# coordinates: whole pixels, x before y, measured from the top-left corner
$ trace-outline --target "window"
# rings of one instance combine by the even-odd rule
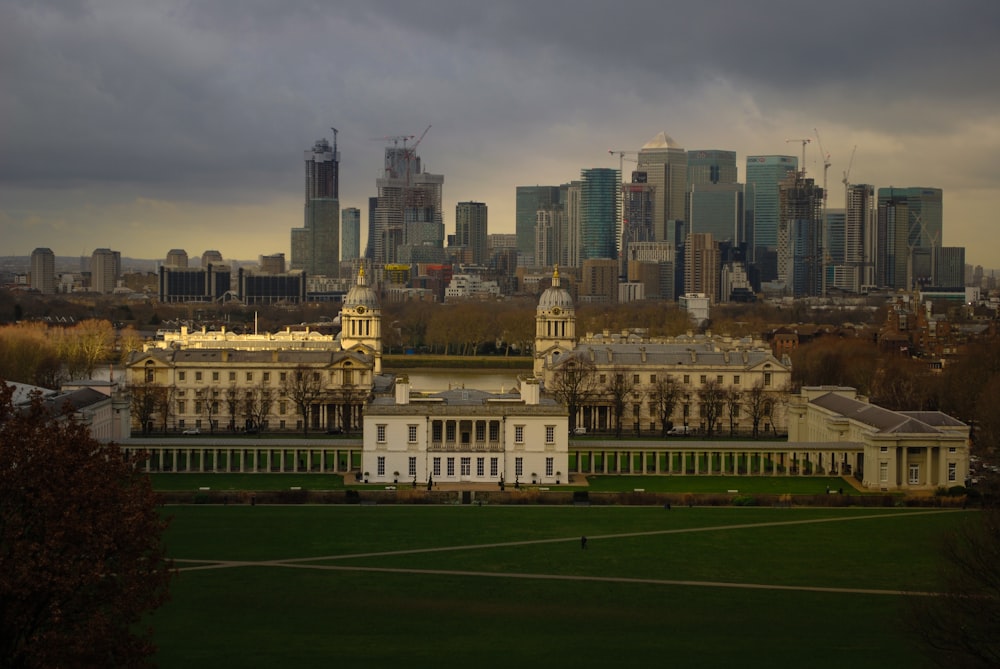
[[[447,476],[454,477],[455,473],[455,457],[447,457]]]
[[[888,481],[888,462],[879,462],[879,481],[884,483]]]
[[[269,383],[270,379],[270,372],[263,372],[263,382],[265,383]]]
[[[655,374],[651,374],[650,377],[650,382],[651,384],[655,384],[657,381],[657,375]]]
[[[546,443],[550,444],[554,443],[555,439],[555,426],[545,426]]]
[[[554,468],[554,457],[547,457],[545,461],[545,476],[549,477],[553,476]]]
[[[408,443],[415,443],[417,440],[417,425],[408,425]]]
[[[887,453],[889,449],[888,448],[887,446],[881,446],[880,448],[880,452],[885,453]]]
[[[200,400],[196,400],[194,404],[194,413],[199,414],[202,412],[202,403]]]
[[[471,476],[471,457],[462,457],[460,462],[461,472],[461,476]]]
[[[385,476],[385,456],[377,456],[377,476]]]
[[[485,440],[485,429],[486,427],[485,422],[480,421],[476,423],[475,428],[475,438],[477,442],[481,442]]]
[[[949,462],[948,465],[948,481],[953,482],[957,480],[957,463]]]
[[[285,372],[280,372],[279,375],[279,380],[284,383],[287,379],[287,373]]]
[[[279,404],[279,414],[281,415],[285,415],[287,411],[287,402],[285,401],[280,401]]]
[[[186,380],[186,372],[184,371],[179,371],[178,374],[178,380],[182,382]]]
[[[688,374],[684,374],[683,377],[683,383],[686,384],[690,384],[690,375]]]
[[[485,477],[485,457],[477,457],[477,468],[476,473],[477,477]]]
[[[764,386],[771,386],[772,384],[772,376],[771,372],[765,372],[764,375]]]
[[[448,422],[445,424],[446,430],[446,441],[450,442],[454,442],[456,438],[456,426],[454,422]]]
[[[432,442],[442,442],[442,423],[439,421],[434,421],[432,424]]]
[[[386,443],[386,424],[378,424],[376,427],[377,432],[377,436],[376,438],[378,443]]]
[[[231,382],[235,382],[236,380],[236,372],[232,371],[230,371],[228,375],[229,381]]]
[[[250,382],[253,381],[253,372],[246,372],[246,381]]]
[[[197,382],[201,382],[203,377],[202,372],[200,371],[196,371],[195,374],[195,379]]]
[[[955,453],[957,452],[957,448],[955,447],[949,447],[948,452],[951,453]]]
[[[524,425],[515,425],[515,443],[520,444],[524,442]]]
[[[498,476],[498,457],[491,457],[490,464],[490,476],[494,477]]]
[[[432,461],[432,468],[433,476],[441,476],[441,457],[434,457]]]
[[[491,421],[489,428],[489,439],[494,442],[499,440],[499,428],[500,426],[498,421]]]
[[[640,382],[640,375],[638,374],[634,374],[633,377],[633,383],[635,384],[639,384]]]
[[[318,372],[313,372],[312,377],[313,382],[317,382],[317,384],[320,380],[320,373]]]
[[[700,383],[703,384],[707,383],[707,375],[700,375],[699,380]]]
[[[604,384],[606,383],[606,374],[600,374],[599,377],[599,383],[603,385]]]
[[[740,375],[734,375],[733,385],[740,385]]]
[[[518,477],[523,476],[523,457],[515,457],[515,476]]]
[[[716,383],[721,384],[723,383],[723,375],[719,374],[716,378]]]
[[[410,456],[408,462],[408,476],[415,477],[417,473],[417,457]]]
[[[182,414],[186,413],[186,405],[185,401],[181,400],[177,402],[177,412],[178,414]]]

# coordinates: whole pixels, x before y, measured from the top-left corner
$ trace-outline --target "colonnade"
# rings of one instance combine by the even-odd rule
[[[778,476],[837,475],[852,474],[856,468],[861,466],[862,449],[839,450],[820,448],[789,449],[760,446],[748,447],[744,445],[721,449],[718,445],[634,447],[628,446],[614,448],[604,445],[582,448],[571,443],[569,468],[573,473],[588,474],[615,474],[714,475]]]
[[[360,466],[362,449],[361,445],[348,447],[328,446],[282,446],[278,447],[244,446],[195,446],[185,447],[145,445],[141,448],[150,454],[143,468],[148,472],[173,472],[190,473],[211,472],[256,473],[306,472],[343,474]]]

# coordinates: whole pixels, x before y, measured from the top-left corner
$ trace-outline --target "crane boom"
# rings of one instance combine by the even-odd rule
[[[811,142],[811,138],[802,138],[796,139],[785,139],[786,143],[793,142],[800,142],[802,146],[802,162],[800,166],[800,170],[803,175],[805,174],[805,155],[806,145]]]

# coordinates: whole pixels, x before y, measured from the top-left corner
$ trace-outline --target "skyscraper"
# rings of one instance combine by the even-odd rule
[[[582,260],[597,258],[616,259],[619,236],[618,225],[618,208],[620,193],[620,173],[618,169],[604,168],[581,169],[581,197],[580,204],[581,256]]]
[[[865,184],[848,184],[845,193],[845,209],[828,209],[824,242],[826,259],[827,286],[851,293],[860,293],[863,286],[874,285],[874,258],[875,202],[873,186]]]
[[[822,214],[823,189],[815,184],[813,179],[804,177],[801,173],[794,172],[779,183],[779,212],[777,236],[778,279],[784,282],[794,297],[818,296],[823,292]]]
[[[102,293],[111,293],[117,286],[117,281],[121,271],[121,259],[120,252],[104,248],[98,248],[92,253],[90,266],[91,276],[91,288],[93,292]]]
[[[560,204],[560,186],[535,186],[520,186],[516,187],[515,231],[518,242],[518,250],[526,259],[530,259],[534,252],[535,244],[535,227],[537,220],[537,211],[544,209],[549,209]]]
[[[30,285],[32,289],[44,294],[51,294],[55,292],[55,256],[53,252],[50,248],[40,248],[33,249],[30,260]]]
[[[738,177],[736,161],[736,151],[716,150],[691,150],[687,152],[687,174],[688,184],[737,184]]]
[[[487,206],[484,202],[461,202],[456,205],[456,245],[468,247],[471,251],[472,261],[474,265],[484,265],[488,260],[488,225]]]
[[[378,193],[374,216],[375,239],[369,243],[374,262],[381,265],[401,262],[441,262],[444,258],[444,228],[442,202],[444,176],[422,172],[421,161],[414,148],[393,146],[385,148],[385,166],[383,176],[376,181]]]
[[[304,152],[305,164],[305,193],[304,224],[303,228],[293,228],[291,232],[291,269],[304,270],[310,275],[335,276],[339,274],[340,213],[339,202],[339,153],[336,148],[336,132],[332,148],[325,138],[317,141],[312,149]]]
[[[638,171],[633,171],[631,183],[623,184],[622,190],[623,208],[620,256],[622,263],[623,275],[627,274],[627,260],[630,256],[630,248],[633,244],[653,242],[655,238],[653,227],[654,201],[654,189],[647,181],[647,173]]]
[[[646,181],[653,190],[653,229],[655,241],[671,241],[672,232],[668,222],[673,221],[681,221],[685,219],[685,196],[687,189],[687,153],[666,132],[661,132],[642,147],[638,154],[638,162],[636,171],[646,173]]]
[[[710,233],[693,233],[689,234],[685,246],[684,269],[684,293],[704,293],[713,304],[719,302],[719,293],[720,256],[718,246]]]
[[[746,216],[745,223],[746,235],[752,262],[760,267],[762,280],[769,281],[777,278],[776,265],[773,259],[778,243],[779,200],[779,183],[786,178],[789,172],[796,172],[798,168],[797,158],[793,156],[775,155],[747,156],[745,199]],[[766,258],[769,253],[772,258]]]
[[[940,248],[942,241],[942,189],[916,187],[902,188],[878,188],[876,280],[879,286],[891,288],[908,290],[922,284],[934,283],[933,269],[934,248]],[[924,262],[920,259],[931,259]]]
[[[188,267],[189,263],[188,255],[186,251],[182,249],[172,249],[167,253],[164,265],[175,267]]]
[[[344,261],[352,260],[360,257],[360,238],[361,214],[360,209],[353,207],[341,209],[341,260]]]

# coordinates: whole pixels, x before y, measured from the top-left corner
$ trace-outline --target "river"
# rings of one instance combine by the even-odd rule
[[[518,385],[518,374],[531,375],[531,370],[459,369],[401,369],[394,372],[398,375],[406,374],[409,378],[411,387],[414,391],[440,391],[452,388],[466,388],[492,392],[509,391]]]

